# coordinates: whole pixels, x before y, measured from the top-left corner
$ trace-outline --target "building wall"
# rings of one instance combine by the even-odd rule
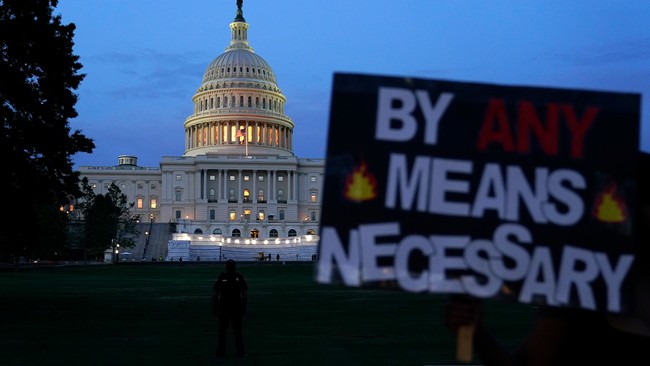
[[[251,237],[257,230],[260,238],[271,236],[271,231],[276,229],[278,237],[288,237],[291,229],[298,236],[314,233],[318,235],[325,159],[299,159],[295,157],[271,156],[242,156],[202,155],[198,156],[163,157],[159,168],[145,168],[132,165],[121,165],[110,167],[81,167],[79,171],[82,177],[87,177],[97,194],[105,194],[109,185],[114,182],[127,197],[128,201],[136,203],[139,197],[143,200],[143,208],[134,207],[134,212],[147,221],[151,214],[154,222],[177,223],[177,232],[193,233],[198,229],[205,234],[211,234],[218,229],[226,237],[232,236],[235,229],[239,230],[242,238]],[[258,200],[258,189],[264,189],[264,200]],[[249,199],[245,201],[243,194],[244,188],[249,190]],[[156,199],[156,207],[150,207],[151,198]],[[279,189],[283,191],[283,198],[278,195]],[[250,215],[245,217],[245,210],[250,210]],[[214,195],[210,195],[210,189],[214,189]],[[213,218],[209,210],[214,210]],[[261,210],[265,215],[260,218]]]

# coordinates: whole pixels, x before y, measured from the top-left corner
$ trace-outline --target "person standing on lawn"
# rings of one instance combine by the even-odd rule
[[[225,357],[225,353],[227,338],[227,333],[231,325],[234,333],[236,351],[238,357],[245,357],[243,333],[243,319],[246,314],[248,286],[244,276],[236,271],[236,262],[230,258],[226,263],[226,272],[222,272],[214,283],[212,303],[213,309],[213,315],[219,318],[217,351],[216,354],[219,358]]]

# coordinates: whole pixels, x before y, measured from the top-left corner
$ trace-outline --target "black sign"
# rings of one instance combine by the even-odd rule
[[[334,74],[323,198],[317,280],[321,283],[340,282],[350,286],[386,286],[416,292],[468,294],[477,297],[510,297],[520,302],[619,312],[625,311],[631,289],[630,270],[634,257],[634,226],[640,102],[639,94],[495,85],[364,75]]]

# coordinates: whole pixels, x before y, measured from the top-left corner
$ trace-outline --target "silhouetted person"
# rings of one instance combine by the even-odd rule
[[[247,299],[247,291],[248,287],[243,275],[236,271],[236,262],[231,259],[226,262],[226,272],[222,272],[214,283],[213,290],[213,315],[219,318],[217,351],[216,353],[217,357],[224,357],[225,353],[228,329],[232,326],[235,338],[236,353],[240,358],[245,356],[243,333],[243,318],[246,313]]]

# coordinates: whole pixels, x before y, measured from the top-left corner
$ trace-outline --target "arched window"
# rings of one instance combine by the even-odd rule
[[[265,202],[264,191],[263,189],[259,189],[258,192],[258,203],[262,203]]]
[[[252,107],[252,98],[250,95],[248,98],[248,107]]]
[[[247,203],[250,202],[250,193],[248,189],[244,189],[243,194],[243,202]]]
[[[278,231],[275,229],[271,229],[269,233],[269,237],[276,238],[278,237]]]
[[[229,201],[234,202],[236,202],[235,191],[236,190],[232,188],[230,189],[229,190]]]
[[[202,229],[198,228],[197,227],[194,231],[194,234],[203,234],[203,233]]]
[[[290,229],[288,232],[288,236],[291,237],[295,237],[297,235],[295,230],[294,229]]]
[[[232,230],[232,237],[241,237],[241,233],[239,229],[236,229]]]
[[[308,235],[316,235],[316,233],[314,229],[308,229],[307,232]]]
[[[209,200],[214,200],[215,198],[216,192],[214,188],[211,188],[209,191]]]
[[[259,238],[259,231],[258,229],[255,229],[251,230],[251,238]]]
[[[213,230],[213,234],[218,235],[222,235],[222,230],[218,228],[217,228]]]
[[[280,201],[284,201],[285,199],[284,194],[284,190],[282,189],[278,189],[277,196],[277,200]]]

